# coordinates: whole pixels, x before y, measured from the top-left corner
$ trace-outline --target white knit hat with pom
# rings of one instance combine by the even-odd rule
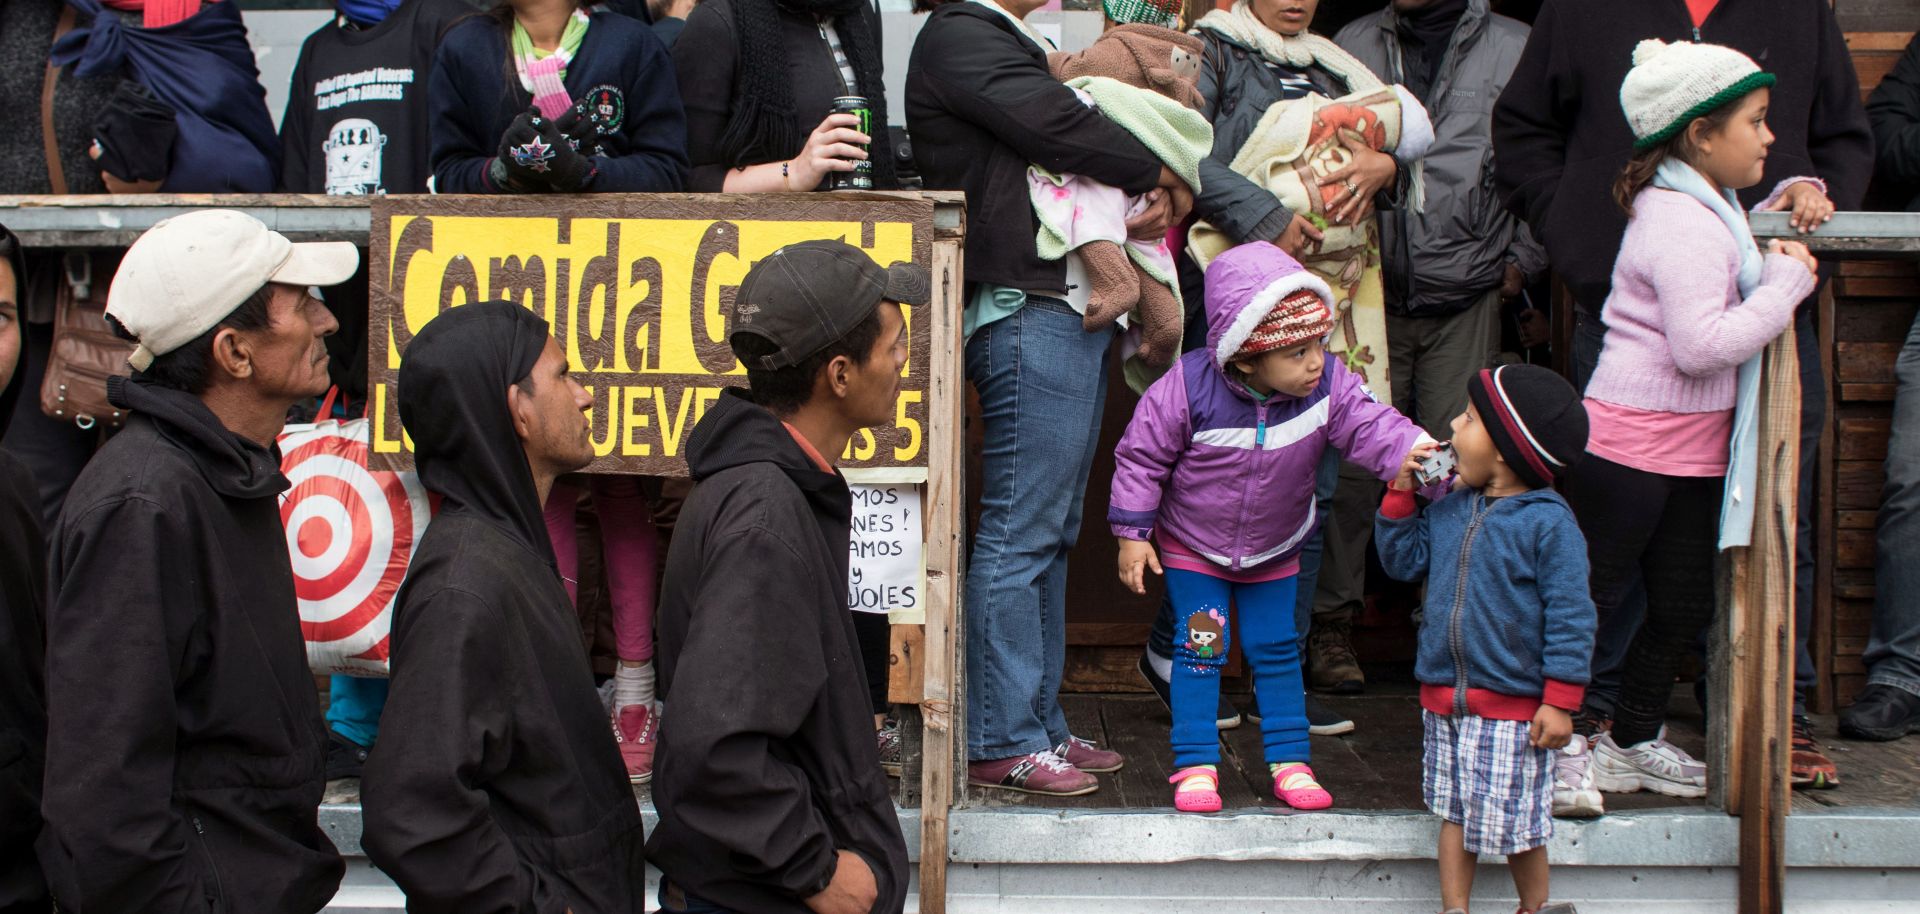
[[[1648,149],[1661,143],[1683,130],[1690,122],[1738,100],[1755,89],[1774,85],[1775,75],[1763,72],[1750,58],[1736,50],[1719,45],[1683,42],[1669,43],[1649,38],[1638,43],[1633,54],[1633,65],[1622,84],[1619,99],[1636,140],[1635,149]]]

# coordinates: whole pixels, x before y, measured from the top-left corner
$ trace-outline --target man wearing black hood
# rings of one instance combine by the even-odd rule
[[[881,268],[862,251],[842,242],[812,241],[786,246],[752,266],[739,288],[730,326],[733,351],[746,369],[750,393],[730,389],[708,409],[688,438],[688,467],[697,484],[682,512],[667,559],[657,625],[661,685],[674,716],[663,729],[653,791],[660,818],[648,852],[663,874],[660,900],[664,911],[844,914],[902,911],[908,879],[905,848],[872,735],[871,707],[848,598],[851,495],[832,462],[859,429],[890,422],[908,349],[900,304],[923,305],[930,299],[927,271],[910,263]]]
[[[242,212],[205,210],[161,221],[129,248],[110,289],[106,316],[139,344],[130,358],[134,376],[109,380],[109,399],[133,413],[124,430],[99,451],[71,488],[50,542],[46,676],[48,735],[39,855],[60,910],[74,912],[314,912],[331,900],[344,866],[318,824],[327,741],[304,648],[279,497],[288,487],[275,442],[290,406],[329,387],[324,339],[338,324],[307,288],[345,281],[359,264],[352,244],[294,244]]]
[[[0,449],[0,912],[19,914],[50,911],[50,900],[32,847],[40,829],[40,800],[46,724],[43,686],[45,553],[38,494],[28,467]],[[4,432],[20,392],[13,379],[25,356],[19,301],[20,279],[24,274],[21,244],[5,227],[0,225],[0,434]]]
[[[572,604],[559,576],[541,509],[556,477],[582,468],[593,458],[584,411],[591,402],[541,318],[510,302],[498,301],[460,306],[432,319],[404,352],[398,380],[399,409],[423,486],[442,499],[397,597],[392,634],[392,678],[381,733],[363,774],[364,845],[371,860],[405,892],[410,912],[512,912],[622,914],[644,910],[644,840],[638,806],[591,675]]]

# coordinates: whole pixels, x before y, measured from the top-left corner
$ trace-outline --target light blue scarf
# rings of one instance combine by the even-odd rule
[[[1758,425],[1762,354],[1757,354],[1742,364],[1738,371],[1736,404],[1720,524],[1719,549],[1750,546],[1755,509],[1759,444]],[[1743,301],[1760,283],[1764,257],[1752,234],[1748,220],[1732,191],[1712,185],[1702,173],[1681,161],[1670,157],[1661,164],[1652,182],[1654,186],[1686,194],[1707,207],[1728,227],[1741,254],[1737,285]]]

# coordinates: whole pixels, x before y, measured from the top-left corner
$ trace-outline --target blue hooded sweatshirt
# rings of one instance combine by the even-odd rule
[[[1376,545],[1384,570],[1398,581],[1427,581],[1415,668],[1425,709],[1444,715],[1470,713],[1491,719],[1531,720],[1542,703],[1572,711],[1579,709],[1589,677],[1597,613],[1590,597],[1586,544],[1569,506],[1555,491],[1545,488],[1491,500],[1478,490],[1461,486],[1416,514],[1411,493],[1390,488],[1376,523]]]

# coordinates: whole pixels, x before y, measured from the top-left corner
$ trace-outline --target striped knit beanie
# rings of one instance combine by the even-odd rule
[[[1622,84],[1620,94],[1622,107],[1635,137],[1635,149],[1650,149],[1684,130],[1690,122],[1737,101],[1754,90],[1775,84],[1775,75],[1763,72],[1752,60],[1737,50],[1719,45],[1686,42],[1668,43],[1651,39],[1640,41],[1633,53],[1633,65]]]
[[[1102,0],[1102,8],[1107,19],[1119,25],[1134,24],[1153,25],[1172,29],[1178,27],[1182,6],[1181,0]]]
[[[1326,336],[1332,330],[1333,316],[1319,293],[1311,289],[1302,288],[1286,295],[1254,329],[1236,353],[1235,358],[1245,358],[1269,351],[1288,347],[1308,340]]]
[[[1479,371],[1469,382],[1469,396],[1498,451],[1523,482],[1534,488],[1548,487],[1584,455],[1588,439],[1588,417],[1579,394],[1562,376],[1539,365],[1515,364]]]

